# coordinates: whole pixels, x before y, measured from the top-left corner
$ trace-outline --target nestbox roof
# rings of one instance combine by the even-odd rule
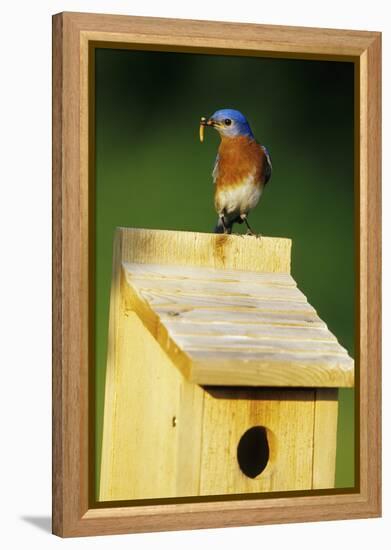
[[[126,300],[170,357],[189,379],[201,385],[252,386],[348,387],[354,384],[354,362],[317,314],[290,274],[284,258],[276,258],[277,271],[268,271],[232,268],[231,249],[227,249],[221,266],[201,265],[181,265],[161,262],[161,251],[156,254],[156,262],[151,261],[157,244],[149,242],[145,255],[146,263],[141,262],[142,250],[132,254],[121,254],[122,284],[126,291]],[[259,253],[271,254],[284,249],[279,239],[230,236],[224,236],[221,246],[256,247]],[[150,232],[151,237],[173,238],[177,232]],[[188,236],[197,236],[202,252],[203,234],[183,233]],[[219,236],[204,234],[208,238],[219,239]],[[261,244],[266,239],[271,242]]]

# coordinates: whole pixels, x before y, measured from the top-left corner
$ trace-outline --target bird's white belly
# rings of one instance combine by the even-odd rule
[[[263,186],[261,185],[254,185],[253,181],[253,176],[249,176],[242,184],[229,187],[225,187],[216,190],[216,206],[219,213],[233,214],[237,215],[246,214],[256,206],[262,194]]]

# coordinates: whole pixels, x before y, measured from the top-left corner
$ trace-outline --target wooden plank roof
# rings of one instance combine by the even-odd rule
[[[288,272],[263,272],[211,267],[130,262],[122,261],[123,276],[128,302],[174,362],[190,380],[202,385],[251,386],[350,387],[354,382],[354,362],[317,314]]]

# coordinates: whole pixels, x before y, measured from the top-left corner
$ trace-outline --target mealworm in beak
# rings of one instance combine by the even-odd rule
[[[204,140],[204,130],[206,122],[206,117],[201,117],[200,124],[199,132],[200,142],[202,143]]]

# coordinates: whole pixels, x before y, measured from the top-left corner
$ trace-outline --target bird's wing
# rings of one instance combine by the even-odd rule
[[[212,172],[213,182],[215,184],[218,177],[218,168],[219,158],[219,154],[217,154],[215,161],[214,167]]]
[[[261,145],[261,147],[264,153],[266,161],[265,174],[265,179],[264,184],[265,184],[270,180],[272,172],[272,164],[271,157],[269,152],[265,146]]]

